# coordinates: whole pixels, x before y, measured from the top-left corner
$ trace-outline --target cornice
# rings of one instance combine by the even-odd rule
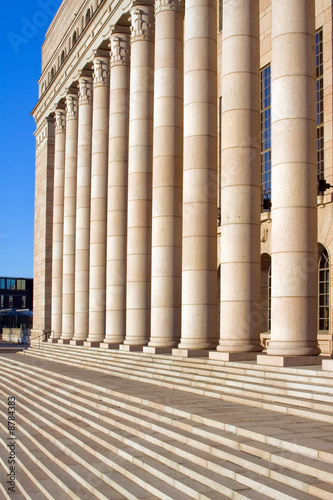
[[[40,98],[31,112],[37,124],[45,116],[53,113],[58,103],[66,97],[66,88],[72,86],[73,82],[77,81],[81,73],[87,65],[93,61],[94,53],[100,46],[105,41],[109,39],[117,22],[123,14],[121,8],[122,0],[114,3],[116,8],[112,9],[112,5],[101,4],[101,9],[95,23],[91,28],[90,32],[88,31],[85,36],[79,37],[74,49],[68,56],[61,69],[56,75],[52,83]]]

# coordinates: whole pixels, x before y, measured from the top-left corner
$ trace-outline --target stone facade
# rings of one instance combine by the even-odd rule
[[[117,2],[109,0],[63,1],[47,33],[43,48],[39,101],[32,112],[37,124],[34,301],[34,336],[50,331],[51,341],[158,353],[172,350],[176,357],[208,354],[215,359],[254,359],[266,346],[268,356],[258,355],[259,363],[280,362],[287,356],[299,364],[322,353],[331,353],[333,292],[329,274],[333,249],[332,100],[332,6],[330,0],[142,0]]]

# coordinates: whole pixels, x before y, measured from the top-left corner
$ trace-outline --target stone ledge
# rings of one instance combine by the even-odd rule
[[[258,353],[256,352],[225,352],[213,351],[209,353],[209,359],[211,360],[224,361],[239,361],[256,360],[257,358]]]
[[[69,345],[76,346],[82,346],[84,345],[84,341],[82,340],[70,340]]]
[[[191,357],[208,357],[211,351],[204,349],[187,349],[176,348],[172,349],[172,355],[175,356],[188,358]]]
[[[322,370],[329,371],[333,371],[333,359],[323,359],[322,362]]]
[[[144,346],[143,348],[143,352],[151,354],[168,354],[172,352],[172,347],[160,347]]]
[[[123,344],[119,345],[119,351],[132,352],[142,352],[143,350],[143,345],[132,345]]]
[[[102,342],[99,347],[103,349],[119,349],[120,344],[118,343],[112,343],[106,342]]]
[[[101,341],[84,341],[83,346],[88,347],[100,347]]]
[[[278,356],[280,355],[275,356],[262,354],[258,354],[257,357],[257,364],[260,365],[272,366],[283,367],[303,366],[314,365],[320,365],[323,359],[318,356]]]

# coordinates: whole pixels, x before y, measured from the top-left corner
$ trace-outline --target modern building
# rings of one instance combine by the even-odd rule
[[[0,277],[0,333],[2,333],[4,339],[4,328],[19,329],[32,327],[33,288],[33,279],[29,278]]]
[[[18,309],[28,309],[32,310],[33,300],[33,279],[29,278],[0,277],[0,311],[4,309],[9,309],[13,308]]]
[[[213,359],[253,359],[267,346],[267,355],[258,355],[258,363],[284,363],[285,358],[300,364],[319,363],[318,353],[332,353],[332,294],[330,262],[333,249],[332,102],[332,3],[328,0],[185,0],[123,0],[63,0],[47,32],[42,52],[42,72],[39,82],[39,99],[32,113],[37,125],[34,284],[34,336],[50,331],[52,342],[76,344],[160,353],[173,349],[173,354],[183,356],[201,355],[208,351]]]

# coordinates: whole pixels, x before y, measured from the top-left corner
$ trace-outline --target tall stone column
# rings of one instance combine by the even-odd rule
[[[79,103],[78,136],[77,182],[76,205],[76,231],[75,254],[75,331],[73,339],[71,343],[76,344],[80,344],[88,338],[89,322],[89,256],[90,234],[90,198],[91,176],[91,155],[92,133],[92,79],[91,72],[84,70],[79,78]]]
[[[93,103],[92,150],[91,179],[90,241],[90,268],[89,301],[89,334],[85,345],[96,346],[104,340],[105,334],[106,283],[106,231],[107,209],[107,180],[108,158],[109,100],[109,52],[97,50],[94,59]]]
[[[150,335],[151,264],[151,238],[152,168],[153,112],[153,84],[154,53],[153,34],[154,10],[152,5],[136,5],[130,9],[131,17],[131,57],[130,80],[130,117],[129,140],[128,213],[127,262],[127,295],[126,338],[124,344],[119,347],[124,350],[142,349],[142,346],[148,343]]]
[[[117,347],[124,341],[126,328],[126,274],[127,244],[127,197],[128,175],[128,146],[129,124],[129,93],[130,71],[130,35],[116,26],[115,33],[110,37],[111,48],[110,71],[110,105],[109,138],[108,194],[107,247],[106,306],[106,334],[104,342],[101,346],[106,348]]]
[[[256,358],[256,352],[261,351],[260,338],[261,313],[260,308],[260,240],[261,208],[260,137],[260,58],[259,35],[259,0],[224,0],[223,10],[222,123],[221,230],[221,273],[220,344],[217,348],[218,353],[211,353],[209,357],[227,360]]]
[[[39,342],[44,333],[50,333],[51,329],[52,282],[52,244],[53,222],[53,201],[54,163],[55,157],[54,153],[55,141],[55,121],[54,117],[43,117],[37,125],[35,134],[36,140],[36,164],[35,187],[36,192],[35,201],[34,242],[34,285],[33,308],[34,312],[33,321],[33,327],[30,338],[30,342]]]
[[[270,356],[260,357],[257,362],[280,364],[297,364],[319,362],[318,358],[309,357],[319,354],[320,350],[317,345],[317,198],[316,135],[315,37],[315,0],[272,0],[272,207],[272,305],[271,342],[267,351]]]
[[[55,141],[54,164],[54,183],[53,206],[53,233],[52,256],[52,292],[51,315],[51,339],[55,340],[61,338],[62,328],[62,295],[63,289],[62,285],[63,279],[63,233],[64,211],[64,187],[65,165],[66,126],[66,114],[65,109],[58,107],[55,112]]]
[[[68,342],[74,336],[74,309],[75,287],[75,239],[76,217],[76,190],[77,168],[77,152],[78,130],[78,98],[76,89],[71,89],[68,93],[66,99],[66,136],[65,159],[64,201],[64,205],[63,268],[62,320],[62,334],[59,341]]]
[[[155,75],[154,98],[154,133],[153,156],[152,251],[151,314],[151,334],[149,346],[143,349],[148,352],[163,352],[178,344],[180,339],[181,321],[181,285],[182,211],[183,110],[183,34],[184,8],[182,0],[173,0],[167,3],[162,0],[157,0],[155,6]]]
[[[217,229],[216,225],[217,213],[217,62],[217,47],[216,0],[187,0],[185,4],[184,88],[184,162],[183,185],[183,244],[182,267],[182,327],[181,342],[178,349],[173,350],[174,355],[186,355],[197,354],[197,350],[203,350],[215,347],[217,342]]]

